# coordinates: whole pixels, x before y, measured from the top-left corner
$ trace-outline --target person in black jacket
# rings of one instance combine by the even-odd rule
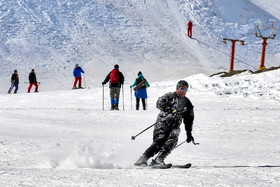
[[[13,88],[14,87],[15,87],[14,94],[16,94],[18,89],[19,82],[19,78],[17,70],[14,70],[14,72],[11,78],[11,86],[9,90],[8,89],[8,94],[11,94],[11,92]]]
[[[178,143],[178,139],[180,132],[180,126],[183,120],[184,121],[187,138],[186,141],[188,143],[195,140],[192,135],[192,131],[194,116],[193,106],[190,100],[185,96],[188,89],[188,83],[184,80],[180,80],[176,86],[176,92],[171,92],[164,95],[158,99],[156,107],[160,110],[154,127],[153,138],[153,142],[139,158],[134,165],[136,166],[147,165],[147,160],[157,154],[155,158],[152,162],[152,164],[157,165],[164,165],[164,159],[168,156]]]
[[[35,71],[33,68],[29,75],[29,84],[30,82],[28,89],[28,93],[30,93],[31,88],[34,84],[35,88],[35,92],[38,92],[38,86],[37,82],[38,84],[36,77]]]
[[[124,83],[124,77],[122,73],[122,72],[119,71],[119,66],[117,63],[115,66],[114,64],[114,69],[107,75],[105,79],[102,83],[102,85],[104,85],[110,80],[109,86],[110,90],[111,104],[111,110],[119,110],[118,105],[119,105],[119,101],[120,89],[121,87]]]

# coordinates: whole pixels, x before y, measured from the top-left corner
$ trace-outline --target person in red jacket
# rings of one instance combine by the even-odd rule
[[[188,28],[187,29],[189,38],[190,37],[192,37],[192,28],[193,24],[190,20],[188,23]]]

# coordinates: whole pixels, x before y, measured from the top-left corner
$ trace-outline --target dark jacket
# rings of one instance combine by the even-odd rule
[[[19,84],[19,79],[18,74],[14,73],[11,78],[11,82],[13,82],[15,84]]]
[[[123,72],[118,71],[119,75],[119,82],[117,83],[111,83],[111,81],[110,81],[109,85],[110,89],[112,87],[117,87],[121,88],[121,85],[125,84],[124,83],[124,77],[122,73]],[[111,76],[112,70],[106,77],[102,84],[106,84],[110,79],[110,74]]]
[[[29,75],[29,81],[31,84],[36,83],[37,83],[36,76],[37,75],[33,72],[32,71]]]
[[[181,115],[176,116],[176,119],[174,119],[173,124],[168,124],[174,127],[178,127],[182,123],[182,119],[184,120],[185,128],[186,131],[192,131],[193,122],[194,118],[193,106],[191,102],[187,97],[181,98],[180,99],[176,92],[171,92],[166,94],[159,98],[157,102],[156,107],[161,110],[157,118],[157,121],[160,122],[169,113],[173,110],[181,111],[187,108],[186,112]]]

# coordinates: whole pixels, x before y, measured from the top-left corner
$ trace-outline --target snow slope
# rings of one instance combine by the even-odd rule
[[[134,168],[133,164],[152,141],[152,129],[142,134],[133,141],[129,138],[154,123],[158,112],[155,106],[158,97],[167,92],[174,91],[176,81],[160,82],[154,82],[148,90],[148,111],[134,111],[135,103],[133,96],[132,110],[129,90],[124,91],[124,100],[121,99],[120,111],[110,111],[109,89],[105,87],[105,111],[102,111],[102,87],[81,90],[32,93],[22,93],[15,95],[1,95],[0,100],[0,174],[1,186],[280,186],[279,174],[280,170],[279,132],[280,70],[253,75],[248,73],[230,78],[209,77],[201,74],[191,76],[184,78],[191,84],[187,95],[195,106],[195,118],[193,136],[201,145],[183,144],[172,152],[165,161],[179,164],[191,162],[194,166],[187,170],[178,169],[162,170],[155,170]],[[184,141],[186,137],[183,127],[179,142]]]
[[[176,80],[192,74],[201,73],[210,74],[221,70],[228,70],[229,64],[230,44],[225,45],[219,41],[224,37],[244,39],[248,45],[244,46],[236,45],[236,69],[255,69],[259,66],[261,46],[261,39],[255,38],[254,33],[259,20],[265,25],[271,25],[269,19],[274,19],[276,28],[279,24],[279,16],[277,12],[280,7],[280,3],[276,1],[265,2],[258,0],[238,0],[233,2],[225,0],[178,0],[174,1],[168,0],[137,1],[133,0],[125,1],[100,0],[96,1],[88,0],[79,1],[69,0],[38,1],[34,0],[19,0],[15,1],[4,0],[0,1],[0,28],[1,32],[0,41],[0,77],[2,81],[0,88],[0,93],[6,93],[10,78],[14,68],[19,70],[21,88],[24,84],[32,67],[36,70],[38,78],[42,83],[41,90],[48,90],[67,89],[72,86],[72,70],[77,62],[85,69],[87,82],[90,86],[97,86],[117,62],[128,80],[133,79],[139,70],[147,73],[151,81],[166,80]],[[266,63],[267,67],[279,65],[279,40],[277,36],[273,41],[269,40]],[[192,40],[186,37],[186,22],[191,19],[194,23],[194,39]]]

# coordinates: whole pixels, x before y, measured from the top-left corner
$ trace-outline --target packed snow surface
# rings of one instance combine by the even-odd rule
[[[143,152],[152,143],[152,128],[131,141],[131,136],[135,135],[155,122],[156,117],[159,111],[155,106],[158,97],[168,92],[175,91],[176,81],[160,82],[153,82],[148,90],[148,110],[135,111],[135,100],[130,92],[129,85],[125,83],[119,111],[110,111],[109,88],[104,87],[104,112],[102,108],[103,87],[95,87],[89,89],[34,93],[23,93],[8,95],[0,95],[0,126],[1,130],[0,149],[0,174],[1,186],[276,186],[280,185],[279,117],[280,89],[280,71],[276,70],[266,73],[253,75],[249,73],[227,78],[211,77],[201,74],[191,76],[184,78],[191,84],[187,96],[195,107],[195,117],[193,135],[198,145],[184,143],[176,149],[167,157],[166,162],[176,164],[192,163],[192,169],[177,169],[159,170],[133,167],[134,163]],[[181,128],[180,143],[186,139],[184,128]]]

